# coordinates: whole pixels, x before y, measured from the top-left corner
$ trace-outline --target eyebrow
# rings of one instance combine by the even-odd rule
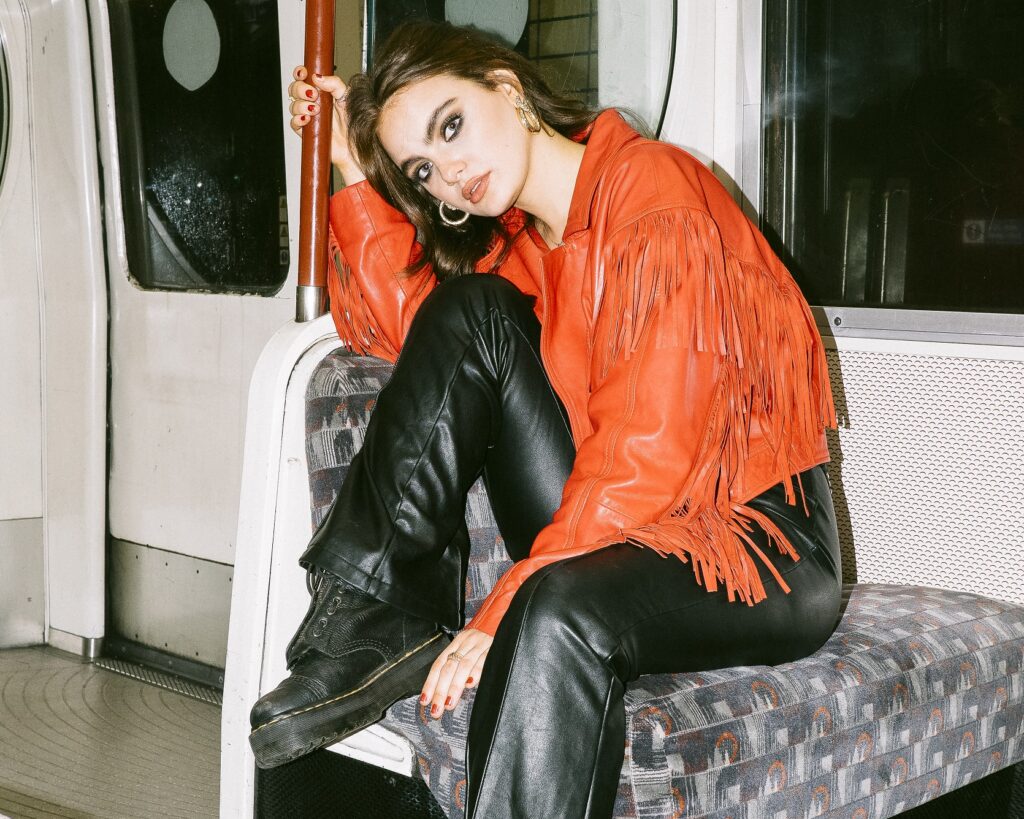
[[[427,123],[424,135],[424,144],[429,145],[438,120],[444,110],[457,100],[453,96],[440,104],[433,112]],[[417,161],[420,157],[411,157],[402,163],[401,168],[402,174],[408,176],[409,167]]]

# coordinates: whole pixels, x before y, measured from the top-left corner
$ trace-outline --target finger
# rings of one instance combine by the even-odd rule
[[[300,80],[305,78],[307,73],[305,67],[300,65],[293,68],[293,77]]]
[[[291,99],[296,100],[316,100],[319,95],[319,91],[314,87],[305,82],[298,81],[291,83],[288,87],[288,94]]]
[[[309,115],[301,115],[299,116],[293,116],[290,121],[290,125],[292,129],[297,135],[301,135],[301,130],[309,121]]]
[[[452,709],[457,703],[469,671],[475,663],[479,649],[477,640],[470,634],[463,632],[459,636],[464,638],[458,641],[458,648],[453,648],[455,641],[448,647],[446,661],[441,667],[436,686],[431,699],[431,716],[439,717],[445,709]],[[461,658],[451,658],[452,651],[461,654]]]
[[[296,116],[307,115],[311,117],[316,115],[320,109],[318,103],[305,100],[298,100],[291,103],[289,110],[292,116]]]
[[[450,692],[453,676],[458,673],[458,667],[466,661],[449,658],[441,667],[437,685],[431,698],[430,712],[432,717],[440,717],[444,710],[452,704]]]
[[[338,77],[333,75],[319,77],[313,74],[312,80],[313,84],[319,88],[331,94],[335,101],[339,101],[344,98],[348,90],[348,86]]]
[[[450,710],[454,710],[463,695],[465,688],[474,686],[479,679],[490,644],[490,638],[486,635],[480,635],[472,641],[473,648],[466,653],[465,659],[453,673],[446,699],[446,707]]]
[[[469,670],[473,665],[466,666],[462,667],[452,677],[445,702],[445,707],[449,710],[454,710],[458,704],[466,687],[466,683],[469,676]]]
[[[448,649],[439,654],[432,665],[425,682],[421,690],[420,703],[422,704],[429,703],[432,699],[436,690],[442,667],[446,661]]]
[[[470,688],[474,688],[478,685],[482,672],[487,653],[485,650],[479,656],[473,666],[466,681],[466,687]]]

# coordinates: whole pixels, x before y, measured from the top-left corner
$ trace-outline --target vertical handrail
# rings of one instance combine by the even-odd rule
[[[296,298],[296,321],[303,322],[317,318],[326,311],[326,269],[328,261],[328,204],[331,166],[330,160],[331,126],[333,103],[330,95],[322,95],[319,111],[303,129],[300,188],[299,251],[298,282]],[[308,74],[333,75],[335,9],[333,0],[306,0],[304,62]]]

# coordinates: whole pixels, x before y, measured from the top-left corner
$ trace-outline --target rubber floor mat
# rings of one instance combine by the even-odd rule
[[[218,808],[220,707],[114,673],[53,649],[38,648],[0,650],[0,816],[22,819],[41,817],[102,817],[108,819],[148,817],[216,817]]]

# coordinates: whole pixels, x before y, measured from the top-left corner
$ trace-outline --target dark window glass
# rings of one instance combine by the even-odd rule
[[[119,150],[129,270],[143,288],[269,294],[281,289],[289,264],[282,123],[282,94],[276,2],[263,0],[111,0],[110,10]]]
[[[766,0],[766,38],[764,227],[813,304],[852,306],[862,305],[955,311],[1024,312],[1024,36],[1024,5],[1018,0],[977,0],[969,3],[946,0]]]

